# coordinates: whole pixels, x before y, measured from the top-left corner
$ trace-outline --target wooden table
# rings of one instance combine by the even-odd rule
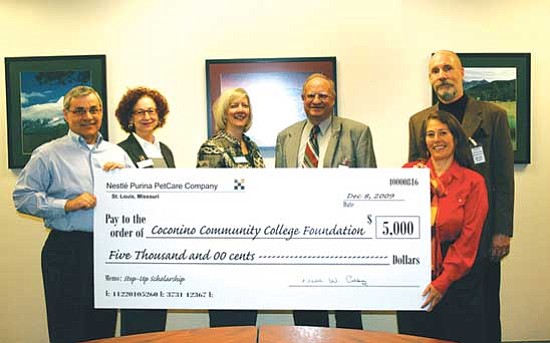
[[[420,337],[383,332],[361,330],[330,328],[319,327],[277,326],[262,326],[259,330],[259,343],[356,343],[431,343],[449,343],[449,341],[438,340]]]
[[[178,330],[144,334],[134,335],[119,337],[89,341],[95,343],[170,343],[174,342],[183,343],[257,343],[257,334],[258,328],[254,326],[248,326],[245,327],[204,328],[183,330]]]
[[[206,328],[170,331],[136,335],[89,341],[89,343],[194,343],[360,343],[450,343],[447,341],[383,332],[360,330],[314,327],[278,326],[264,326],[258,327],[244,327]]]

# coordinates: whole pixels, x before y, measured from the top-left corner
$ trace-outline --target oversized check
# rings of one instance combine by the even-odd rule
[[[95,194],[98,200],[94,215],[95,305],[101,308],[253,309],[347,309],[380,310],[418,309],[422,303],[421,293],[431,280],[429,178],[427,169],[339,169],[169,169],[121,170],[95,175]]]

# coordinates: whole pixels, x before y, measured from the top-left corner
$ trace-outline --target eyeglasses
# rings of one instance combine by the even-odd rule
[[[101,113],[102,109],[97,107],[92,107],[88,109],[81,107],[79,107],[73,110],[69,110],[69,112],[73,113],[80,116],[83,116],[89,113],[92,115],[96,115],[100,113]]]
[[[326,93],[309,93],[305,95],[305,97],[306,99],[312,101],[317,97],[322,101],[326,101],[332,96]]]
[[[133,114],[137,116],[145,116],[145,114],[148,114],[150,116],[157,114],[157,109],[155,109],[149,108],[151,109],[143,110],[142,109],[133,111]]]

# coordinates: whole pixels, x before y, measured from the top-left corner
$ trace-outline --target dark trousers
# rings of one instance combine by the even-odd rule
[[[494,263],[489,261],[486,266],[484,290],[485,302],[485,310],[486,342],[491,343],[501,343],[500,301],[501,263],[500,262]]]
[[[116,316],[116,309],[94,309],[93,249],[93,234],[83,232],[67,232],[52,230],[45,243],[42,252],[42,272],[45,296],[49,336],[50,342],[76,342],[95,339],[113,337],[115,332]]]
[[[480,343],[485,342],[484,326],[483,322],[484,318],[483,270],[479,267],[451,285],[442,299],[432,312],[418,311],[397,311],[397,318],[399,333],[469,343]]]
[[[121,336],[145,333],[165,331],[167,316],[167,310],[163,309],[120,309],[121,327]]]
[[[328,311],[318,310],[293,310],[294,323],[298,326],[312,326],[329,327],[329,322]],[[335,311],[336,327],[339,328],[362,329],[362,320],[360,311]]]
[[[210,327],[242,326],[255,326],[257,318],[257,310],[209,310]]]

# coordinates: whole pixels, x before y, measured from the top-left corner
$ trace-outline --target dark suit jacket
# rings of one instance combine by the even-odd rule
[[[489,232],[488,241],[496,233],[512,236],[513,230],[514,190],[514,157],[506,111],[493,104],[468,98],[462,125],[467,136],[473,138],[477,144],[482,146],[486,163],[477,164],[473,167],[485,178],[489,199],[489,211],[484,230]],[[420,155],[421,126],[427,115],[438,109],[438,103],[412,116],[409,122],[409,162],[425,157]]]
[[[349,167],[361,168],[376,167],[376,162],[370,129],[367,125],[348,119],[334,116],[332,119],[331,130],[331,137],[328,144],[323,163],[323,167],[328,168],[338,167],[340,165],[346,165]],[[279,133],[277,137],[275,166],[279,168],[295,168],[299,166],[298,157],[300,142],[303,129],[306,124],[307,120],[305,120],[294,124]]]
[[[148,159],[143,150],[141,146],[135,137],[131,133],[127,139],[119,143],[118,145],[123,148],[137,167],[137,162],[142,161]],[[161,153],[166,163],[169,168],[175,168],[175,165],[173,155],[170,149],[166,145],[160,142]]]

